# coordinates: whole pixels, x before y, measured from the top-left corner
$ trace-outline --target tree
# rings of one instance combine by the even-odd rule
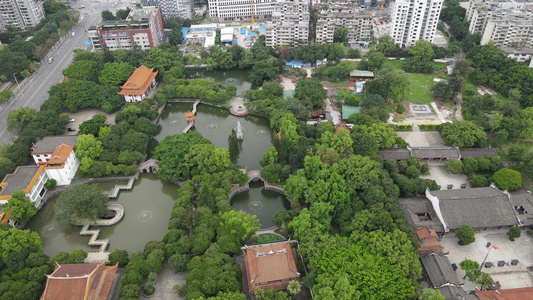
[[[347,50],[347,54],[348,58],[357,58],[361,57],[361,55],[359,51],[359,50],[351,48],[348,48]]]
[[[7,102],[13,95],[13,92],[9,90],[5,90],[0,92],[0,104]]]
[[[96,113],[90,120],[85,121],[81,124],[79,126],[79,134],[85,135],[90,134],[94,136],[98,136],[101,127],[105,126],[106,118],[105,114],[100,113]]]
[[[447,146],[464,147],[484,147],[486,143],[486,135],[482,128],[474,123],[470,121],[456,121],[458,122],[448,123],[444,124],[441,134]]]
[[[17,165],[10,160],[10,159],[3,157],[0,156],[0,178],[4,178],[7,174],[11,173],[15,170],[16,166]]]
[[[180,45],[183,41],[183,36],[180,30],[178,29],[173,29],[169,34],[168,40],[171,45],[176,46]]]
[[[99,79],[99,83],[106,85],[117,86],[124,83],[132,74],[135,70],[135,67],[125,62],[109,62],[104,65],[104,67],[100,73]]]
[[[18,131],[24,129],[35,117],[38,111],[34,108],[28,107],[22,107],[16,110],[12,110],[8,112],[7,123],[7,130],[12,131],[16,130]]]
[[[7,230],[0,230],[0,262],[7,265],[9,269],[17,265],[20,269],[24,268],[26,259],[30,253],[42,253],[42,242],[37,232],[33,232],[29,230],[21,230],[15,227],[13,227]],[[12,254],[20,254],[14,256]]]
[[[295,98],[308,103],[307,107],[319,107],[323,105],[324,100],[327,96],[327,92],[320,81],[315,79],[299,79],[297,83],[295,90]]]
[[[382,68],[383,64],[387,61],[387,59],[384,54],[378,51],[372,51],[367,55],[368,59],[367,64],[367,69],[371,71],[375,71]]]
[[[468,277],[468,280],[472,282],[476,282],[481,275],[481,273],[479,269],[480,265],[476,262],[468,259],[466,259],[459,264],[462,270],[464,270],[466,273],[464,278]]]
[[[63,75],[69,77],[69,79],[90,80],[94,80],[96,69],[97,62],[92,60],[80,60],[72,63],[65,69],[62,72]]]
[[[87,257],[88,255],[88,253],[86,251],[79,249],[71,252],[69,256],[69,260],[75,263],[83,263]]]
[[[451,99],[451,89],[448,83],[444,82],[438,82],[431,88],[431,92],[433,96],[433,97],[442,100],[447,100]]]
[[[92,134],[84,134],[79,136],[76,142],[76,155],[79,159],[86,158],[94,159],[99,157],[103,150],[102,143],[95,138]]]
[[[474,231],[471,227],[467,225],[463,225],[461,228],[456,231],[455,236],[459,239],[458,244],[461,246],[469,245],[475,241]]]
[[[398,54],[402,51],[398,45],[397,45],[392,37],[388,35],[386,35],[378,38],[378,43],[376,47],[378,51],[389,57],[394,56],[398,56]]]
[[[378,71],[374,80],[370,81],[365,84],[366,94],[375,94],[380,95],[387,101],[402,101],[409,95],[410,91],[410,81],[408,76],[403,70],[397,70],[383,69]]]
[[[111,21],[115,19],[115,17],[112,12],[111,12],[108,10],[104,10],[103,12],[102,10],[101,16],[103,21]]]
[[[131,11],[131,10],[129,7],[125,9],[120,9],[116,11],[116,17],[121,20],[125,20],[128,16]]]
[[[522,183],[521,173],[517,171],[511,169],[503,168],[494,173],[493,180],[496,185],[499,189],[509,191],[517,189],[521,187]]]
[[[239,253],[241,245],[241,243],[247,239],[254,234],[254,232],[260,228],[259,222],[254,214],[253,216],[245,212],[232,210],[221,214],[219,213],[221,220],[219,223],[217,230],[218,234],[217,240],[224,236],[230,237],[235,243],[235,247],[232,249],[222,249],[228,252]]]
[[[122,267],[126,266],[129,263],[128,252],[125,250],[116,249],[110,253],[109,256],[109,260],[112,265],[114,265],[119,262],[119,266]]]
[[[407,70],[414,72],[427,73],[431,72],[433,68],[432,61],[435,56],[435,54],[431,43],[427,41],[423,40],[418,40],[413,48],[409,52],[411,57],[408,61],[407,66]]]
[[[365,97],[365,99],[361,102],[360,106],[365,109],[368,108],[376,107],[385,108],[386,106],[385,102],[382,96],[374,94],[370,94]]]
[[[277,77],[277,71],[276,71],[278,63],[276,58],[270,57],[265,59],[256,61],[253,65],[249,78],[253,85],[260,86],[266,81],[269,81]]]
[[[344,43],[342,44],[348,43],[348,29],[344,27],[340,27],[335,29],[333,40],[334,43]]]
[[[520,237],[521,235],[521,231],[519,227],[515,226],[512,226],[507,233],[508,236],[510,241],[514,241],[515,239]]]
[[[299,282],[297,281],[291,281],[288,286],[287,289],[291,295],[295,296],[295,295],[299,294],[301,290],[301,286]]]
[[[92,185],[77,184],[64,191],[60,194],[54,207],[55,214],[55,218],[60,225],[64,227],[68,227],[73,224],[78,224],[83,223],[87,220],[94,222],[96,219],[105,214],[108,210],[106,205],[109,201],[109,197],[103,194],[96,186]]]
[[[229,146],[228,146],[230,157],[231,162],[236,164],[239,156],[240,148],[240,144],[237,138],[236,133],[234,129],[232,129],[232,130],[229,137],[228,138],[228,142]]]
[[[430,288],[427,289],[426,288],[420,297],[420,300],[445,300],[445,297],[441,294],[439,290],[435,290]]]
[[[37,212],[35,205],[29,201],[29,199],[23,191],[15,191],[12,195],[8,202],[5,206],[6,210],[11,213],[11,219],[16,220],[20,223],[23,223],[31,219]]]

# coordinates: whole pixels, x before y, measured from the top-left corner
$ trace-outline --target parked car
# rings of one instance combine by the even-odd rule
[[[74,118],[70,118],[69,121],[70,122],[74,122],[76,120]]]
[[[73,128],[67,128],[67,131],[71,132],[75,132],[77,130]]]
[[[50,57],[48,61],[50,65],[53,61],[53,57]]]

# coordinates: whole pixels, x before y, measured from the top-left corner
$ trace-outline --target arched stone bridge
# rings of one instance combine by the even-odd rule
[[[138,171],[141,173],[157,173],[157,168],[159,168],[159,161],[154,159],[149,159],[149,160],[142,162],[138,167]]]
[[[251,170],[253,171],[249,171],[247,174],[249,178],[248,182],[256,178],[261,179],[259,180],[265,181],[261,176],[261,171],[259,170]]]

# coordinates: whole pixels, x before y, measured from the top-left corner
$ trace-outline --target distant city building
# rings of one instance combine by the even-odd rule
[[[316,43],[333,43],[335,31],[339,28],[347,28],[348,32],[347,38],[349,43],[355,43],[368,40],[371,38],[372,24],[372,15],[366,11],[351,7],[352,8],[341,9],[333,5],[319,11],[316,27]]]
[[[522,1],[471,1],[466,12],[466,19],[470,24],[469,31],[473,34],[480,34],[482,45],[492,42],[501,49],[505,47],[529,48],[533,48],[533,14],[531,11],[533,5]],[[510,51],[508,48],[506,54]]]
[[[507,57],[512,58],[522,63],[533,57],[533,49],[531,48],[523,48],[525,47],[514,48],[508,47],[504,47],[500,49],[505,53]]]
[[[287,0],[279,0],[274,3],[274,11],[272,15],[272,21],[266,23],[266,27],[265,42],[267,47],[274,47],[282,45],[294,45],[305,44],[308,42],[309,28],[309,8],[308,1],[300,0],[289,1]]]
[[[206,48],[208,48],[215,45],[216,29],[217,31],[218,25],[216,24],[201,24],[197,25],[191,25],[191,27],[187,29],[186,35],[184,41],[187,43],[193,43],[198,44]]]
[[[163,17],[177,17],[190,19],[193,18],[193,14],[194,0],[158,0],[158,4],[161,9],[161,13]],[[152,2],[156,2],[154,1],[152,0]]]
[[[141,0],[141,3],[142,7],[159,6],[159,1],[157,0]]]
[[[273,0],[249,1],[251,0],[208,0],[208,4],[209,16],[213,21],[222,22],[242,21],[249,22],[252,18],[256,21],[270,20],[274,9],[274,5]]]
[[[392,6],[392,21],[390,34],[397,44],[403,47],[413,47],[418,40],[425,40],[429,42],[433,42],[441,9],[444,0],[397,0]]]
[[[126,21],[104,21],[97,27],[89,27],[89,38],[96,51],[106,49],[111,51],[119,49],[131,49],[136,45],[142,50],[150,49],[159,45],[163,40],[164,31],[161,12],[158,7],[145,7],[141,9],[136,9],[131,12]]]
[[[35,26],[42,20],[44,19],[44,11],[42,1],[26,0],[0,0],[0,31],[6,31],[8,26],[15,26],[18,30],[22,31]]]

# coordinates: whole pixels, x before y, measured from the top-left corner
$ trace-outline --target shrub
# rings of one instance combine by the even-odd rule
[[[441,127],[441,124],[419,124],[420,131],[439,131]]]
[[[148,284],[144,286],[143,291],[143,295],[148,296],[150,296],[154,294],[155,292],[155,287],[151,285],[149,285]]]
[[[128,256],[128,252],[125,250],[116,249],[109,254],[109,259],[112,265],[114,265],[119,262],[119,266],[122,267],[123,267],[128,264],[129,260]]]
[[[427,164],[422,164],[420,172],[424,175],[429,175],[430,173],[429,169],[429,165]]]
[[[51,179],[49,180],[45,183],[44,187],[49,190],[55,188],[55,187],[57,183],[57,181],[55,179]]]
[[[395,111],[399,114],[403,114],[406,110],[405,106],[403,104],[399,103],[398,102],[395,106]]]
[[[413,131],[413,125],[411,124],[395,124],[394,126],[396,131]]]
[[[490,185],[490,184],[486,177],[481,175],[479,176],[475,176],[470,182],[472,188],[481,187],[486,187]]]
[[[170,257],[168,262],[171,270],[176,273],[181,272],[187,270],[187,264],[189,263],[190,259],[187,255],[183,254],[175,254]]]
[[[508,236],[510,241],[515,241],[515,239],[520,237],[521,235],[521,231],[519,227],[514,226],[512,227],[511,227],[507,233]]]

